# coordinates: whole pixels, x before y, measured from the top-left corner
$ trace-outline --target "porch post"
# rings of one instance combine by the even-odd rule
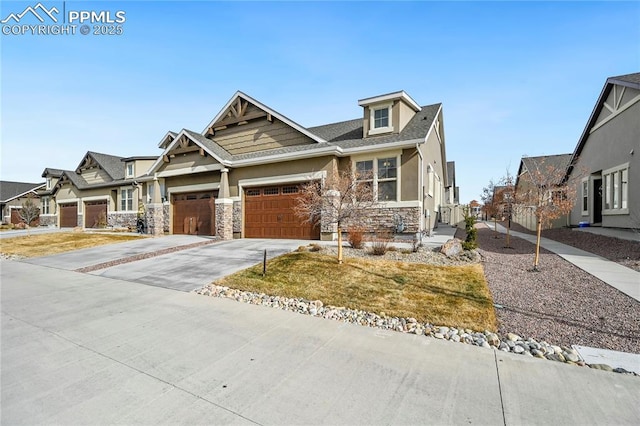
[[[217,199],[215,199],[215,212],[216,218],[215,222],[216,226],[216,235],[224,240],[228,240],[233,239],[233,201],[230,197],[230,194],[228,178],[229,169],[225,168],[221,170],[220,186]]]

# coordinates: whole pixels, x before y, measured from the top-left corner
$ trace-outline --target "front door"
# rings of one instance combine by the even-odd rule
[[[602,178],[598,179],[594,179],[593,214],[593,223],[598,224],[602,222]]]

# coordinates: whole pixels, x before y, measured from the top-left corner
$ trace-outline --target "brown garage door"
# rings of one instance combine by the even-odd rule
[[[20,209],[13,208],[12,210],[11,208],[11,218],[10,220],[12,224],[17,224],[26,222],[20,217]],[[30,225],[31,227],[38,226],[39,226],[39,217],[32,220]]]
[[[173,234],[179,234],[204,235],[215,235],[215,219],[214,196],[213,192],[204,192],[202,193],[197,193],[177,194],[173,196]]]
[[[74,227],[78,226],[77,221],[77,203],[70,204],[60,204],[60,227]]]
[[[249,188],[245,190],[245,237],[250,238],[306,239],[320,239],[320,227],[307,223],[303,223],[303,220],[295,215],[294,210],[299,190],[299,185],[286,185],[258,188]]]
[[[107,218],[107,200],[101,200],[97,201],[85,202],[85,211],[84,215],[85,219],[85,228],[97,228],[106,226]]]

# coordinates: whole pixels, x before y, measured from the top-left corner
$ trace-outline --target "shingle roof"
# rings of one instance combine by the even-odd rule
[[[19,196],[29,192],[38,188],[44,186],[44,183],[31,183],[8,181],[0,181],[0,202],[4,203],[9,201]]]
[[[48,176],[59,177],[63,174],[64,170],[58,169],[49,168],[45,168],[41,176],[44,177]]]
[[[631,73],[633,74],[628,74],[619,76],[611,77],[607,80],[613,81],[630,83],[634,85],[640,85],[640,73]]]
[[[87,155],[91,156],[110,177],[114,180],[120,180],[125,178],[125,165],[122,161],[123,157],[89,151]]]
[[[522,157],[520,168],[518,173],[519,177],[523,172],[523,165],[528,170],[537,170],[551,168],[558,170],[567,170],[572,160],[572,154],[558,154],[560,155],[555,155],[531,157]],[[559,181],[554,184],[561,184],[562,177],[558,173]]]
[[[363,122],[362,118],[306,128],[310,132],[328,142],[303,145],[297,145],[249,153],[232,155],[217,144],[200,134],[185,129],[184,132],[210,150],[223,160],[230,161],[248,160],[297,152],[311,152],[329,147],[338,147],[344,149],[359,147],[374,147],[378,145],[403,141],[415,141],[424,139],[436,116],[441,107],[440,103],[422,107],[421,111],[416,114],[399,134],[392,134],[363,138]]]

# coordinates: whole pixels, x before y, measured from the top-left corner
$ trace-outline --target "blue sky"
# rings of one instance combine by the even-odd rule
[[[443,103],[447,159],[455,162],[462,203],[479,198],[483,186],[505,174],[507,167],[515,173],[522,155],[572,153],[607,77],[640,71],[640,2],[285,2],[79,2],[43,1],[43,6],[68,10],[126,11],[122,35],[1,35],[1,180],[40,181],[44,167],[75,169],[87,150],[125,156],[161,154],[157,144],[168,130],[202,130],[236,91],[241,90],[302,125],[311,126],[361,117],[358,99],[405,89],[420,105]],[[38,2],[1,2],[0,20]]]

